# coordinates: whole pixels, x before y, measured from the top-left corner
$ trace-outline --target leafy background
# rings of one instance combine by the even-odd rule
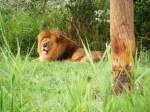
[[[36,48],[37,34],[42,30],[46,28],[53,29],[59,29],[67,33],[67,35],[76,40],[80,42],[79,35],[80,35],[85,43],[87,39],[89,45],[91,49],[95,49],[105,51],[105,43],[108,42],[109,44],[109,0],[16,0],[0,0],[0,24],[1,22],[0,29],[0,46],[3,46],[3,36],[5,36],[13,52],[16,53],[17,51],[16,46],[18,41],[21,48],[21,54],[27,54],[34,44],[34,48],[30,56],[37,56],[36,52]],[[137,0],[134,2],[135,6],[135,30],[137,46],[141,49],[150,49],[150,45],[148,44],[150,40],[150,10],[149,11],[150,4],[150,0]]]

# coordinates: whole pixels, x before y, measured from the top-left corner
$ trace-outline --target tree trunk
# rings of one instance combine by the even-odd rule
[[[134,21],[133,16],[134,18],[133,4],[133,0],[110,0],[110,34],[112,49],[112,68],[113,72],[112,75],[113,79],[115,82],[114,89],[116,94],[118,94],[122,92],[123,88],[130,89],[130,77],[129,77],[131,74],[130,69],[131,71],[131,57],[133,57],[134,58],[136,50],[135,49],[135,44],[134,25]],[[128,73],[124,71],[126,71],[127,69]]]

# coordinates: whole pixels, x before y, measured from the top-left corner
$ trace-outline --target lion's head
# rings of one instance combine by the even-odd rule
[[[63,58],[68,58],[70,54],[76,50],[78,47],[79,49],[79,45],[73,41],[69,39],[66,35],[61,32],[57,30],[52,30],[48,31],[43,31],[39,33],[38,38],[38,49],[37,49],[39,54],[39,58],[41,61],[45,60],[49,60],[49,61],[53,60],[57,60]]]

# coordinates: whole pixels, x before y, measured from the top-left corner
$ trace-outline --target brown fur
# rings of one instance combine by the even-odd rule
[[[90,62],[90,58],[94,61],[99,61],[102,56],[101,52],[99,51],[92,51],[88,53],[89,55],[89,57],[87,56],[84,49],[82,48],[80,48],[76,50],[73,54],[71,60],[74,61],[88,62]]]
[[[39,60],[42,61],[46,61],[63,60],[68,59],[72,61],[82,61],[87,62],[88,60],[88,59],[85,53],[84,49],[80,48],[79,44],[78,44],[74,41],[73,41],[69,38],[63,33],[57,30],[51,30],[49,31],[43,31],[39,33],[38,38],[38,46],[37,50],[39,54]],[[91,56],[94,61],[98,61],[100,59],[101,55],[102,54],[98,51],[92,51],[91,54]]]

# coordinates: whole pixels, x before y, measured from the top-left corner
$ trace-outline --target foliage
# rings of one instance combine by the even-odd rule
[[[36,57],[36,37],[39,31],[46,28],[50,29],[57,28],[67,33],[70,37],[74,38],[78,41],[80,41],[80,36],[84,42],[88,42],[88,44],[91,49],[102,50],[104,51],[106,42],[109,42],[109,0],[50,0],[11,0],[0,0],[0,11],[1,15],[0,20],[1,25],[0,26],[0,46],[3,46],[3,36],[2,32],[4,32],[4,35],[8,41],[10,46],[12,50],[16,53],[16,46],[18,41],[20,45],[22,50],[21,54],[26,54],[29,50],[35,44],[33,51],[31,55]],[[149,9],[150,5],[150,0],[135,0],[135,27],[136,39],[138,47],[143,49],[149,49],[150,47],[149,43],[150,39],[150,21],[149,23],[150,17],[150,13]]]
[[[16,54],[17,49],[17,41],[19,42],[21,49],[22,49],[21,54],[26,54],[32,47],[34,44],[34,48],[32,52],[31,56],[36,56],[36,43],[37,39],[36,38],[39,31],[44,29],[47,28],[51,29],[54,28],[58,28],[61,30],[65,30],[67,25],[66,18],[66,10],[62,10],[60,7],[59,9],[51,7],[52,8],[48,8],[42,13],[41,14],[40,6],[38,7],[33,6],[32,11],[30,7],[28,9],[26,5],[26,3],[24,7],[17,7],[21,10],[19,11],[13,10],[13,7],[12,10],[7,10],[3,8],[1,9],[7,11],[5,12],[1,11],[0,24],[1,22],[0,39],[0,43],[1,47],[3,42],[4,43],[2,38],[3,38],[4,35],[5,37],[11,47],[12,51]],[[27,5],[31,6],[33,5],[29,4]],[[3,32],[4,34],[3,36],[2,34]],[[34,9],[37,8],[36,10]],[[9,13],[6,13],[7,12]]]
[[[17,41],[18,41],[20,45],[22,50],[22,54],[26,54],[32,47],[35,42],[37,33],[38,33],[38,29],[37,29],[39,26],[38,22],[39,24],[39,19],[36,19],[36,20],[32,17],[25,13],[22,14],[14,15],[10,17],[7,16],[6,18],[4,17],[3,17],[1,22],[3,22],[3,30],[2,28],[4,35],[8,41],[9,44],[14,53],[16,53],[17,49],[16,50],[17,46]],[[6,20],[9,19],[9,21]]]
[[[145,47],[149,49],[150,49],[150,44],[149,46],[150,38],[150,20],[149,22],[150,18],[150,9],[149,11],[150,5],[150,0],[136,0],[135,5],[135,25],[136,35],[138,38],[138,43],[142,44],[144,48]]]
[[[109,39],[108,36],[109,35],[108,28],[109,28],[108,21],[109,13],[107,13],[108,11],[108,7],[106,3],[109,1],[107,0],[106,1],[100,0],[81,0],[73,1],[75,0],[70,0],[66,5],[66,6],[68,10],[71,15],[70,20],[71,28],[70,26],[70,31],[71,35],[75,35],[78,39],[79,38],[79,34],[83,40],[85,40],[87,39],[89,44],[91,48],[95,49],[95,48],[103,50],[105,45],[102,43],[104,43]]]
[[[108,15],[105,16],[105,12],[108,10],[102,11],[104,8],[106,4],[104,4],[103,0],[99,1],[99,0],[90,1],[92,0],[86,1],[85,0],[79,1],[75,1],[72,3],[71,1],[65,2],[67,3],[53,1],[49,2],[48,0],[40,1],[42,0],[27,0],[29,1],[24,0],[20,0],[16,2],[13,0],[6,2],[6,0],[0,2],[2,3],[0,6],[1,16],[2,30],[4,30],[4,34],[8,41],[8,42],[15,54],[16,52],[17,39],[20,44],[22,50],[22,54],[26,54],[36,41],[36,36],[41,29],[48,28],[50,29],[57,28],[63,31],[68,33],[71,37],[75,37],[76,34],[77,36],[77,40],[79,40],[79,35],[83,38],[82,39],[86,38],[87,39],[89,44],[92,49],[104,49],[105,45],[104,44],[108,39],[108,34],[109,34],[108,30],[109,26],[108,23],[103,21],[101,23],[100,21],[105,19],[106,21],[106,16],[108,19]],[[73,35],[69,29],[71,23],[72,27],[73,31],[75,29],[74,25],[72,25],[78,21],[79,18],[79,22],[84,24],[83,26],[80,30],[80,34],[78,35],[76,31],[75,32]],[[32,56],[36,56],[36,47],[35,45]],[[2,45],[2,33],[0,33],[1,35],[0,41],[0,45]],[[99,10],[99,5],[101,6],[101,10]],[[72,18],[71,20],[70,22],[70,18]],[[28,46],[28,48],[25,47]]]

